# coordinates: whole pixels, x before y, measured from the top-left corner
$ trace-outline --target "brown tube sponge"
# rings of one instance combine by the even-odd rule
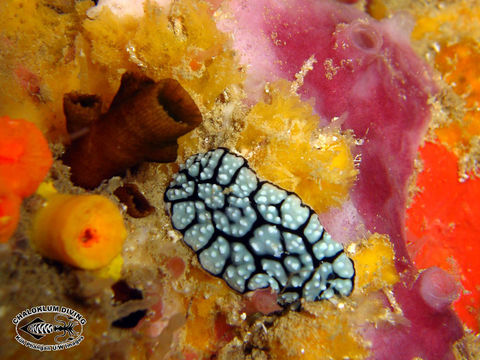
[[[201,123],[202,119],[201,113],[193,100],[177,81],[172,79],[166,79],[155,82],[148,78],[129,73],[125,73],[122,79],[120,87],[107,112],[99,116],[98,120],[94,121],[86,135],[73,140],[71,145],[67,150],[63,158],[64,163],[71,167],[71,179],[74,184],[86,188],[95,188],[104,180],[116,175],[121,175],[128,169],[144,161],[167,162],[175,161],[178,147],[177,138],[189,132]],[[69,107],[73,102],[78,107],[78,102],[66,101],[64,110],[67,118],[72,111]],[[75,111],[77,117],[80,111]]]
[[[98,119],[101,113],[101,98],[95,95],[85,95],[74,92],[64,95],[63,103],[65,116],[67,120],[66,122],[67,130],[71,137],[77,137],[76,134],[84,131]]]

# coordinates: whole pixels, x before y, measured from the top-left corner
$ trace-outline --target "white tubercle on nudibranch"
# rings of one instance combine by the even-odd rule
[[[164,197],[174,228],[182,232],[184,242],[197,253],[200,264],[207,272],[224,279],[231,288],[241,293],[271,286],[279,294],[278,301],[281,305],[291,304],[303,298],[307,301],[327,299],[337,294],[348,296],[353,289],[355,271],[352,261],[345,255],[342,245],[334,241],[320,223],[317,215],[294,194],[266,181],[260,181],[254,171],[249,168],[246,160],[223,147],[189,157],[168,187]]]

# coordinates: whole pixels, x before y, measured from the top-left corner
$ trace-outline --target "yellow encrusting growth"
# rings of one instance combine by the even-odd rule
[[[97,269],[107,265],[120,253],[127,234],[122,215],[115,204],[105,197],[98,195],[77,195],[57,194],[48,198],[46,206],[37,213],[34,218],[31,239],[35,247],[43,256],[63,262],[82,269]]]
[[[189,277],[199,284],[195,286],[195,294],[188,305],[189,311],[185,327],[185,343],[201,352],[207,353],[215,348],[217,339],[215,332],[215,320],[217,313],[217,308],[216,303],[218,299],[225,298],[231,295],[231,289],[221,280],[197,268],[190,268]]]
[[[127,71],[140,72],[156,81],[167,77],[176,79],[193,97],[202,111],[208,111],[222,92],[234,84],[240,84],[244,77],[229,46],[229,37],[217,29],[208,5],[205,1],[181,0],[173,2],[168,12],[151,1],[145,1],[145,16],[137,18],[131,16],[117,17],[105,6],[96,17],[88,18],[86,11],[94,5],[94,1],[57,1],[55,6],[44,0],[6,0],[0,2],[0,14],[2,21],[0,32],[0,86],[3,90],[0,94],[0,112],[13,118],[24,118],[36,123],[49,139],[64,140],[66,133],[65,118],[63,112],[63,94],[75,91],[84,94],[95,94],[101,97],[106,111],[118,88],[122,74]]]
[[[370,0],[366,6],[367,13],[368,12],[375,20],[380,20],[388,16],[389,12],[387,8],[382,0]]]
[[[365,359],[369,354],[367,347],[354,331],[351,325],[353,310],[349,309],[340,310],[330,303],[324,302],[318,304],[318,313],[322,316],[313,316],[305,312],[299,313],[292,312],[280,318],[269,336],[269,342],[272,359],[287,360],[302,359],[306,360],[329,359]]]
[[[356,274],[355,281],[355,292],[361,291],[366,292],[377,291],[392,286],[399,281],[399,276],[396,270],[394,261],[395,255],[393,247],[389,240],[387,235],[375,233],[362,243],[350,245],[347,251],[354,262]],[[352,251],[353,247],[356,250]]]
[[[93,62],[101,65],[114,78],[119,79],[119,75],[114,73],[109,69],[121,69],[134,70],[139,68],[148,76],[157,81],[163,78],[175,78],[202,105],[208,108],[214,105],[215,100],[231,83],[241,83],[243,76],[235,63],[233,51],[227,49],[228,36],[217,29],[209,11],[208,5],[204,1],[184,0],[173,2],[168,12],[147,2],[145,6],[145,17],[138,19],[131,17],[117,18],[105,7],[96,19],[84,21],[85,35],[91,46],[89,52]]]
[[[43,181],[39,186],[36,191],[36,194],[46,199],[58,193],[54,186],[53,182],[49,181]]]
[[[0,32],[0,89],[0,113],[15,118],[27,119],[37,125],[50,139],[59,136],[65,131],[62,102],[64,93],[80,87],[82,83],[86,83],[85,78],[78,76],[78,65],[74,59],[76,54],[76,36],[87,9],[94,3],[89,1],[69,2],[57,2],[57,8],[47,2],[39,0],[6,0],[0,2],[0,14],[2,21]]]
[[[190,307],[191,315],[187,320],[186,325],[186,336],[185,341],[189,346],[202,351],[206,351],[214,349],[215,334],[214,331],[215,298],[213,297],[203,299],[200,297],[193,299],[195,300]]]
[[[414,29],[411,36],[415,40],[425,39],[432,40],[439,40],[440,38],[454,40],[456,36],[463,34],[468,34],[474,38],[479,36],[480,30],[478,23],[480,20],[480,6],[472,4],[472,2],[467,0],[460,0],[446,3],[441,6],[431,6],[421,10],[410,13],[417,16]],[[421,6],[424,4],[417,4]]]
[[[466,112],[463,118],[445,125],[437,128],[435,132],[441,142],[449,147],[460,159],[460,168],[463,172],[476,171],[478,176],[479,167],[478,158],[472,157],[470,153],[479,152],[478,141],[480,137],[480,48],[478,41],[470,38],[466,38],[457,43],[449,45],[445,44],[435,59],[437,68],[444,74],[445,81],[452,85],[453,90],[465,101]]]
[[[280,81],[273,84],[269,90],[270,102],[259,102],[252,108],[245,121],[246,125],[236,145],[237,149],[249,160],[250,164],[262,178],[269,180],[285,189],[297,193],[305,203],[312,207],[316,212],[321,213],[332,207],[339,206],[348,197],[348,193],[355,179],[357,172],[352,154],[350,150],[351,138],[333,127],[326,128],[319,130],[319,117],[313,114],[313,109],[311,105],[302,101],[298,95],[290,91],[290,84],[286,81]]]
[[[96,275],[102,278],[110,278],[114,280],[119,280],[121,277],[122,273],[122,269],[124,262],[124,260],[121,254],[119,254],[107,265],[106,266],[101,268],[96,271]]]

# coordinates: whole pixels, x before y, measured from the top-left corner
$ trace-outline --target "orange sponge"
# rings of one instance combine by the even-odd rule
[[[480,251],[479,235],[480,231],[480,225],[477,218],[480,213],[480,179],[473,177],[465,182],[458,182],[457,157],[444,146],[427,142],[420,152],[424,165],[424,171],[418,175],[417,187],[424,190],[416,195],[414,202],[408,211],[407,224],[407,238],[410,254],[418,268],[427,268],[435,266],[453,274],[457,274],[465,291],[454,305],[456,312],[468,327],[475,331],[479,331],[480,303],[480,263],[477,258]]]
[[[6,116],[0,117],[0,177],[6,185],[13,192],[22,198],[26,197],[34,193],[38,186],[43,180],[51,167],[53,160],[46,140],[42,133],[33,123],[20,119],[12,119]]]
[[[12,119],[4,115],[0,120],[0,242],[7,242],[15,230],[19,220],[19,214],[22,198],[33,194],[48,172],[53,161],[47,142],[40,130],[33,123],[20,119]]]
[[[127,234],[122,215],[115,204],[105,197],[98,195],[76,195],[56,194],[49,198],[46,206],[38,212],[34,218],[32,240],[38,250],[43,256],[63,262],[82,269],[98,269],[110,263],[114,257],[120,253]]]
[[[21,198],[15,194],[13,194],[9,188],[0,180],[0,243],[7,242],[15,230],[17,226],[19,219],[19,213],[21,201]]]

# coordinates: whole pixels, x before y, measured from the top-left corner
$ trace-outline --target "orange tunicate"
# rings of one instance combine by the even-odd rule
[[[33,226],[32,240],[38,250],[43,256],[63,262],[82,269],[98,269],[108,264],[120,253],[127,234],[122,215],[115,204],[106,197],[98,195],[77,195],[57,194],[49,198],[46,206],[35,215]]]
[[[0,243],[4,243],[7,242],[16,229],[19,219],[19,213],[21,202],[21,198],[15,194],[12,193],[8,187],[6,187],[0,180]]]
[[[52,156],[45,138],[40,130],[33,123],[20,119],[12,119],[6,115],[0,118],[0,177],[7,187],[14,193],[20,197],[23,198],[33,194],[48,172],[53,162]]]

